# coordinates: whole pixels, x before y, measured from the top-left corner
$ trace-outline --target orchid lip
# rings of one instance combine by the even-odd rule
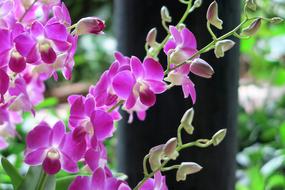
[[[47,153],[47,157],[51,159],[55,160],[60,158],[60,154],[56,148],[51,148]]]

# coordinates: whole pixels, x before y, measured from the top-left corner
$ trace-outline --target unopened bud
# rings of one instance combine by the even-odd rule
[[[202,0],[196,0],[193,5],[193,7],[198,8],[202,5]]]
[[[257,6],[255,0],[246,0],[246,7],[254,11],[256,11]]]
[[[176,151],[177,145],[177,138],[173,138],[169,140],[168,140],[166,144],[164,145],[163,150],[165,156],[169,158],[174,160],[178,157],[179,153]]]
[[[104,21],[96,17],[85,17],[87,18],[82,18],[82,19],[78,21],[76,29],[75,28],[76,35],[90,34],[94,34],[98,35],[99,34],[103,34],[103,31],[105,27],[105,25]]]
[[[216,1],[213,1],[210,5],[207,12],[207,18],[208,22],[214,26],[219,29],[220,29],[224,28],[222,26],[223,22],[218,16],[218,5]]]
[[[261,18],[259,18],[255,20],[251,25],[244,29],[243,28],[242,34],[249,36],[252,36],[256,34],[259,29],[261,25]]]
[[[201,77],[207,78],[211,78],[214,73],[214,71],[212,67],[205,61],[203,59],[197,58],[198,59],[194,59],[192,63],[191,62],[190,71],[196,75],[200,76]]]
[[[224,139],[226,135],[227,131],[226,129],[221,129],[223,130],[220,130],[216,133],[214,134],[212,138],[213,144],[215,146],[219,145]]]
[[[158,146],[151,148],[149,152],[149,163],[152,170],[152,171],[156,171],[161,165],[161,161],[163,157],[163,152],[164,154],[163,149],[164,145],[158,145]]]
[[[183,162],[178,169],[176,175],[176,179],[178,182],[181,181],[185,181],[187,177],[187,175],[193,174],[199,172],[202,168],[199,164],[192,162]]]
[[[157,33],[157,29],[156,28],[152,28],[148,33],[146,40],[146,43],[150,46],[152,47],[155,46],[156,42]]]
[[[225,57],[224,56],[225,52],[231,49],[235,44],[235,42],[231,40],[227,40],[228,39],[220,41],[219,41],[215,44],[215,48],[214,52],[217,58]]]
[[[194,110],[192,107],[191,109],[187,110],[184,114],[181,120],[181,124],[180,124],[188,134],[191,134],[189,135],[193,134],[194,128],[192,125],[192,123],[194,115]]]
[[[165,6],[164,5],[161,9],[161,17],[163,21],[167,22],[171,22],[172,21],[172,17],[170,16],[168,8]]]
[[[279,24],[283,22],[285,20],[282,18],[278,17],[274,17],[270,19],[270,23],[275,24]]]

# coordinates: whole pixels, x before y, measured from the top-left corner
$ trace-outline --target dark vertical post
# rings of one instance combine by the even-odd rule
[[[189,149],[183,152],[181,161],[195,161],[202,165],[204,168],[201,172],[190,177],[186,182],[180,183],[175,183],[174,172],[166,179],[170,190],[174,189],[185,190],[234,190],[234,184],[236,140],[235,132],[237,113],[237,100],[239,49],[237,46],[227,54],[225,58],[217,60],[211,51],[201,57],[207,61],[215,68],[215,76],[210,80],[193,77],[196,87],[198,95],[197,103],[195,106],[195,131],[194,138],[209,138],[218,130],[222,128],[227,128],[228,132],[227,139],[219,146],[201,150],[195,148]],[[143,123],[136,120],[130,125],[126,123],[126,119],[122,122],[118,132],[118,160],[119,170],[126,173],[129,177],[129,183],[134,186],[142,177],[142,161],[144,156],[151,147],[165,142],[170,138],[176,135],[176,129],[183,114],[191,105],[191,99],[183,100],[181,88],[176,88],[166,93],[159,96],[155,107],[151,108],[148,112],[147,118]],[[145,37],[148,31],[155,26],[160,26],[160,9],[162,5],[168,6],[173,17],[177,19],[184,13],[184,7],[176,0],[115,0],[115,31],[118,41],[118,49],[127,55],[135,55],[141,58],[145,55],[144,48]],[[206,30],[206,11],[210,1],[205,1],[203,7],[192,15],[186,22],[190,24],[190,28],[198,38],[199,48],[201,48],[212,40]],[[220,7],[220,16],[224,21],[224,31],[228,31],[234,27],[238,23],[240,16],[240,1],[232,0],[218,0]],[[165,59],[161,59],[161,63],[165,65]],[[185,135],[188,140],[193,138]],[[160,27],[160,34],[164,33]]]

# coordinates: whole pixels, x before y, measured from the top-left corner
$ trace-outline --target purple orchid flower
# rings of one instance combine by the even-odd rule
[[[197,48],[197,44],[196,39],[194,35],[191,31],[186,28],[184,28],[180,31],[175,27],[170,25],[169,29],[172,36],[172,39],[169,40],[164,47],[164,51],[166,55],[170,56],[171,65],[172,64],[176,64],[174,65],[180,64],[184,62],[193,56],[198,51]]]
[[[27,150],[25,156],[25,163],[32,165],[38,165],[42,164],[44,171],[49,174],[53,175],[60,171],[62,167],[65,171],[73,173],[78,171],[77,161],[83,156],[85,152],[86,146],[85,141],[80,143],[73,141],[71,134],[66,134],[64,124],[61,122],[56,123],[52,129],[47,123],[42,122],[36,127],[28,133],[27,138]]]
[[[99,168],[96,169],[93,174],[92,177],[86,176],[78,176],[72,183],[69,187],[69,190],[131,190],[131,188],[126,184],[120,180],[117,179],[111,176],[108,176],[107,172],[104,169],[99,167]]]
[[[158,172],[156,172],[154,176],[154,179],[151,178],[146,181],[139,189],[140,190],[168,190],[165,179],[165,177],[161,175],[160,171]]]
[[[151,107],[155,104],[156,98],[155,94],[160,94],[166,90],[166,85],[163,81],[164,76],[164,72],[162,67],[159,62],[155,61],[154,59],[150,58],[145,59],[143,63],[136,57],[132,57],[130,61],[130,70],[124,70],[115,75],[113,79],[112,85],[116,93],[121,99],[126,100],[125,107],[128,111],[129,110],[136,106],[137,102],[147,107]]]
[[[75,128],[73,132],[74,133],[74,137],[78,137],[80,141],[82,134],[84,135],[88,134],[90,137],[95,136],[97,140],[101,141],[107,139],[105,138],[111,137],[115,129],[113,125],[113,118],[106,112],[102,110],[98,109],[96,109],[95,104],[94,98],[91,96],[86,97],[86,98],[82,96],[73,96],[69,97],[69,102],[71,106],[71,108],[69,122],[70,127]]]

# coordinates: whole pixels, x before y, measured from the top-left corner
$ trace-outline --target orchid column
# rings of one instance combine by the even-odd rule
[[[237,99],[238,71],[238,47],[221,60],[216,59],[213,53],[209,53],[202,56],[208,60],[214,68],[216,73],[212,80],[207,80],[199,78],[195,81],[197,92],[196,113],[194,125],[195,129],[194,137],[210,137],[217,130],[223,128],[228,128],[229,135],[219,148],[214,148],[207,150],[200,150],[192,149],[182,154],[182,157],[203,163],[205,169],[203,173],[192,176],[188,183],[177,184],[174,179],[168,180],[169,188],[182,190],[186,189],[201,190],[209,189],[228,190],[234,189],[235,142],[235,134]],[[118,154],[119,152],[119,169],[128,175],[130,184],[136,183],[143,175],[138,172],[142,170],[142,159],[151,147],[176,135],[176,127],[180,120],[175,115],[182,115],[187,108],[191,106],[192,102],[190,98],[185,100],[180,88],[176,88],[158,97],[157,105],[148,111],[148,116],[144,122],[140,122],[135,119],[131,126],[119,127]],[[165,5],[169,8],[173,18],[180,18],[184,11],[182,6],[174,0],[147,0],[143,1],[137,0],[116,0],[115,5],[116,31],[119,50],[128,55],[135,54],[143,57],[145,53],[143,46],[145,42],[145,35],[152,27],[159,26],[161,21],[158,13],[161,7]],[[211,36],[200,26],[206,26],[206,18],[201,15],[206,15],[207,8],[210,2],[204,2],[204,8],[192,14],[187,22],[190,24],[190,28],[198,39],[199,49],[211,41]],[[229,0],[221,0],[220,15],[226,24],[223,31],[231,30],[238,22],[240,16],[239,9],[239,1]],[[124,119],[121,125],[128,125]],[[161,27],[159,32],[164,33]],[[161,63],[166,61],[161,59]]]

